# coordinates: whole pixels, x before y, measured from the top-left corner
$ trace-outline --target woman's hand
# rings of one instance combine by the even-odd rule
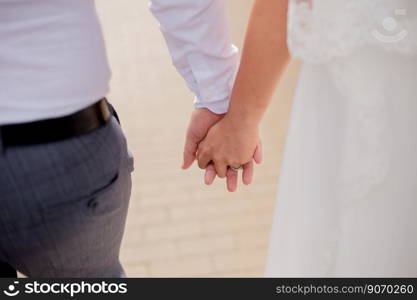
[[[214,166],[215,171],[220,178],[224,178],[227,174],[229,179],[228,186],[228,190],[234,190],[234,182],[237,178],[237,172],[228,167],[238,168],[242,166],[244,168],[243,181],[246,184],[250,184],[253,167],[253,159],[259,163],[261,159],[260,150],[260,140],[258,130],[258,125],[254,123],[248,123],[240,119],[227,115],[223,119],[213,126],[209,131],[205,139],[199,145],[197,156],[199,167],[203,169],[209,168],[212,172]],[[210,183],[214,177],[206,174],[206,183]],[[234,172],[234,174],[229,173]]]

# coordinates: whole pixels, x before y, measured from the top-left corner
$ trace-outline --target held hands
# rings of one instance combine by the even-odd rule
[[[197,157],[199,168],[206,169],[205,180],[206,184],[211,184],[217,175],[221,178],[226,178],[228,190],[232,192],[236,190],[238,178],[238,172],[229,167],[237,168],[243,166],[242,180],[244,184],[250,184],[253,176],[253,160],[257,163],[261,163],[262,159],[262,151],[257,124],[246,123],[229,115],[218,115],[213,113],[206,109],[196,109],[193,113],[189,127],[187,132],[186,143],[184,151],[184,158],[183,169],[188,168],[194,161]]]
[[[192,165],[196,158],[199,143],[205,138],[209,129],[222,119],[224,116],[224,114],[216,114],[205,108],[196,108],[192,113],[190,122],[187,131],[186,135],[186,139],[184,149],[182,169],[188,169]]]
[[[243,182],[247,184],[251,181],[253,170],[252,158],[256,163],[261,163],[261,155],[260,140],[258,134],[258,125],[271,100],[278,82],[290,59],[290,55],[287,43],[287,29],[288,1],[268,1],[256,0],[254,4],[247,29],[241,58],[236,78],[230,96],[229,111],[227,115],[220,117],[216,116],[207,110],[202,110],[194,114],[188,131],[186,144],[184,168],[189,167],[197,157],[200,168],[206,168],[205,182],[210,185],[217,173],[219,177],[227,177],[227,186],[229,191],[234,191],[237,186],[237,172],[230,168],[244,166],[243,177]],[[202,115],[201,120],[197,119],[196,115]],[[225,71],[222,67],[221,72]]]

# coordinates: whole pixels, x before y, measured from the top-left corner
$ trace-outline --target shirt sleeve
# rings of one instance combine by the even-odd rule
[[[150,10],[158,20],[163,34],[171,54],[172,60],[174,65],[185,80],[188,86],[195,95],[195,107],[200,108],[204,107],[216,113],[225,113],[228,109],[231,92],[233,85],[238,62],[238,49],[231,43],[225,8],[225,0],[150,0]]]

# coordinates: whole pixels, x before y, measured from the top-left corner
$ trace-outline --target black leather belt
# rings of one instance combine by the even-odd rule
[[[3,147],[40,144],[54,142],[81,135],[92,131],[102,126],[108,122],[112,114],[115,114],[114,109],[109,104],[105,97],[94,104],[84,109],[67,116],[56,118],[26,123],[0,126],[0,137],[2,141]]]

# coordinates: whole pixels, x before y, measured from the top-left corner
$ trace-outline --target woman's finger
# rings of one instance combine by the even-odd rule
[[[242,180],[245,185],[247,185],[251,184],[253,177],[254,165],[252,160],[251,162],[247,163],[244,166],[243,164]]]
[[[206,169],[208,165],[211,161],[211,157],[208,155],[210,154],[203,150],[202,150],[204,146],[205,145],[201,144],[205,142],[201,142],[199,147],[197,155],[198,160],[198,164],[199,168],[204,169]],[[200,151],[201,150],[203,151]]]
[[[229,192],[235,192],[237,188],[238,180],[238,172],[230,168],[227,171],[227,177],[226,181],[227,185],[227,188]]]
[[[216,175],[216,171],[213,164],[211,162],[207,167],[205,171],[205,175],[204,178],[205,184],[210,185],[214,182]]]

